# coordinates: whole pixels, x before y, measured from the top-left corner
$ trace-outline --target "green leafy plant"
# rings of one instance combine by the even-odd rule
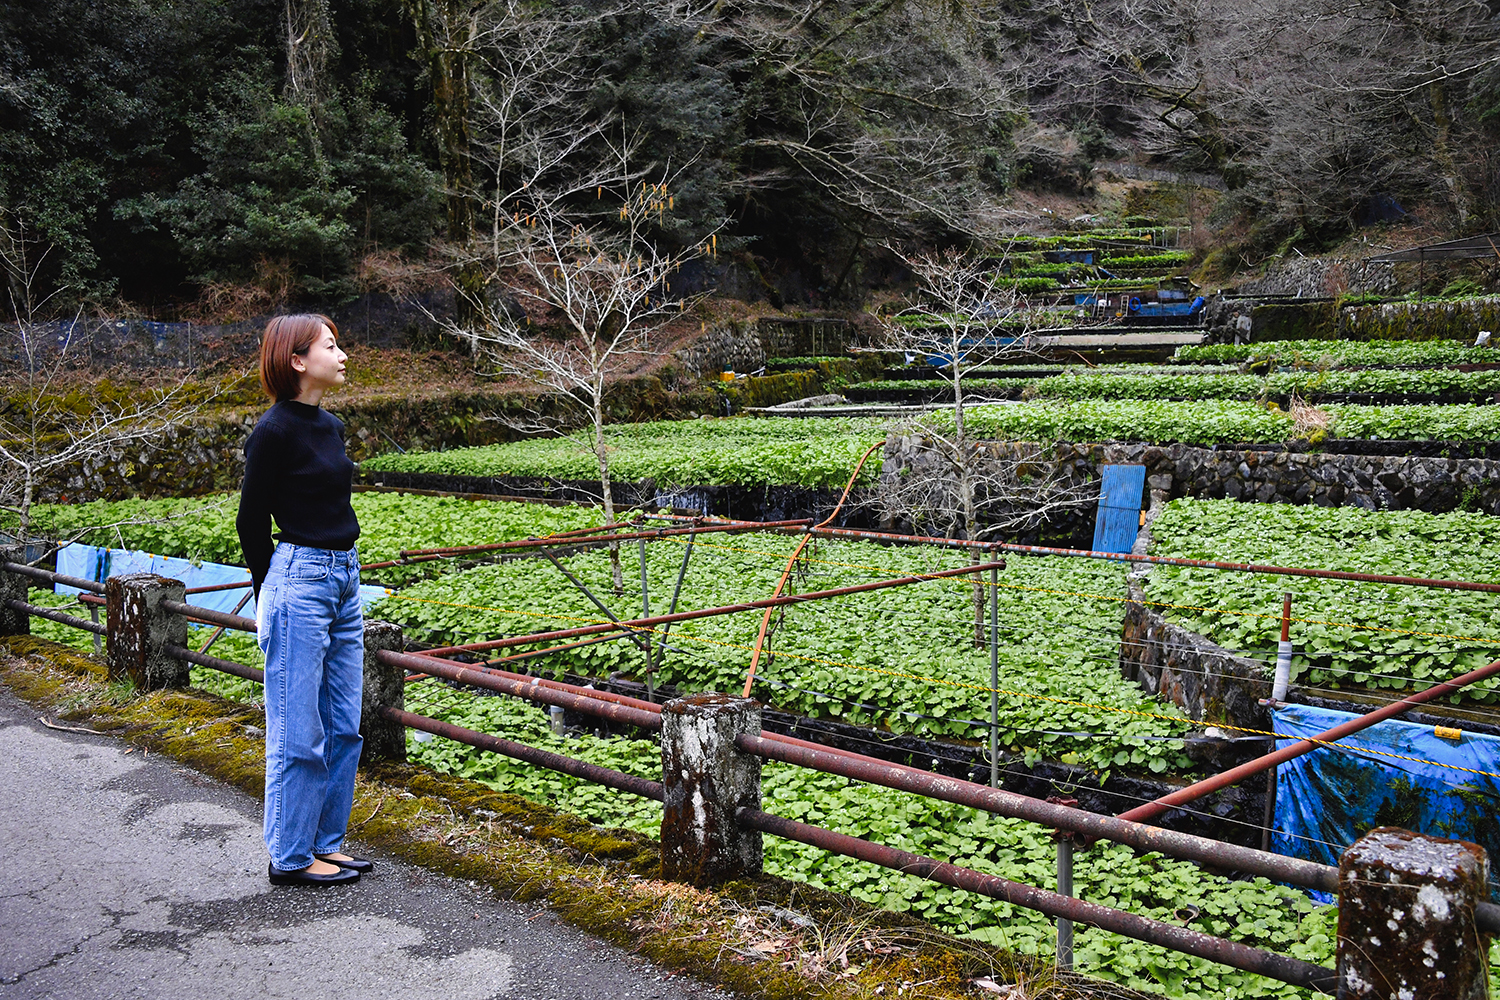
[[[1272,363],[1297,367],[1373,367],[1407,365],[1434,365],[1496,362],[1500,354],[1491,348],[1477,348],[1453,341],[1436,340],[1432,341],[1276,341],[1247,344],[1186,345],[1177,348],[1171,360],[1180,364],[1239,363],[1260,359],[1270,359]]]
[[[770,761],[761,774],[763,802],[768,811],[1035,885],[1048,886],[1055,876],[1053,845],[1047,831],[1025,822]],[[1127,848],[1102,843],[1075,857],[1075,890],[1082,897],[1175,923],[1182,908],[1197,912],[1194,928],[1327,963],[1333,948],[1324,913],[1300,893],[1262,880],[1236,881],[1157,855],[1138,856]],[[808,845],[768,837],[764,848],[767,872],[843,893],[884,908],[911,913],[958,935],[1034,955],[1051,954],[1054,934],[1050,921],[1035,912],[824,852]],[[407,707],[413,711],[654,780],[660,780],[660,754],[656,741],[553,734],[542,711],[510,698],[484,696],[429,681],[407,687]],[[414,761],[572,812],[601,825],[626,827],[653,836],[660,830],[661,806],[455,743],[410,734],[407,750]],[[1160,990],[1164,981],[1191,982],[1196,993],[1177,991],[1173,995],[1295,998],[1301,994],[1289,987],[1103,932],[1079,928],[1075,943],[1079,971],[1139,988]]]
[[[658,485],[789,484],[841,489],[863,451],[885,435],[880,421],[840,419],[809,421],[787,421],[726,418],[613,425],[611,437],[611,473],[622,480],[654,480]],[[387,454],[364,462],[363,468],[370,471],[420,472],[482,476],[513,476],[585,480],[598,466],[579,438],[552,437],[437,453]],[[868,463],[861,482],[874,483],[879,467]]]
[[[1292,638],[1298,652],[1293,664],[1301,683],[1324,687],[1364,686],[1399,691],[1422,688],[1500,658],[1500,628],[1491,594],[1305,578],[1296,580],[1157,565],[1148,576],[1147,595],[1171,619],[1231,649],[1274,659],[1283,591],[1294,593]],[[1466,511],[1435,515],[1420,511],[1389,511],[1180,499],[1170,503],[1153,524],[1153,554],[1395,575],[1500,583],[1500,573],[1489,554],[1500,549],[1500,519]],[[1490,680],[1467,689],[1457,700],[1489,703],[1500,699],[1500,684]]]

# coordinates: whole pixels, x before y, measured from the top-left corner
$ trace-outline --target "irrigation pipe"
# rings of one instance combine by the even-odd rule
[[[1334,970],[1211,935],[1019,883],[750,808],[740,808],[735,818],[743,826],[906,873],[1085,925],[1092,926],[1301,987],[1327,992],[1336,988],[1338,977]]]
[[[837,516],[847,499],[866,461],[875,450],[884,446],[886,441],[882,440],[871,445],[859,459],[838,501],[828,516],[822,521],[808,529],[789,558],[773,592],[773,598],[780,597],[798,558],[813,536],[812,532],[825,527]],[[767,606],[759,628],[747,674],[742,697],[749,698],[762,652],[773,609]]]
[[[637,629],[690,620],[795,604],[941,579],[984,572],[993,567],[1003,568],[1003,563],[984,563],[957,568],[907,576],[840,588],[756,600],[748,602],[622,621],[618,623],[606,622],[572,628],[438,648],[423,651],[423,656],[440,656],[463,652],[475,652],[599,634],[622,629]]]
[[[860,529],[816,526],[807,530],[819,536],[870,540],[906,544],[933,545],[1019,553],[1032,555],[1098,559],[1108,561],[1204,568],[1260,574],[1299,576],[1384,584],[1494,593],[1500,593],[1500,584],[1360,573],[1354,572],[1133,554],[1053,547],[911,535]],[[652,515],[669,520],[686,519],[683,515]]]
[[[588,781],[661,802],[664,796],[661,783],[539,749],[390,707],[381,707],[378,712],[385,718],[407,727],[430,733],[552,770],[572,775]]]

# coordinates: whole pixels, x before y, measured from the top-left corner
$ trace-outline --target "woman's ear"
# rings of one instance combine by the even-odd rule
[[[297,372],[302,373],[306,373],[306,361],[300,356],[294,353],[290,358],[291,367]]]

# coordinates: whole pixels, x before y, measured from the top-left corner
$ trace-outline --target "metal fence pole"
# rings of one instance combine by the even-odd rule
[[[999,787],[998,739],[999,718],[998,667],[998,567],[992,567],[990,573],[990,752],[991,765],[990,782],[991,787]]]
[[[648,587],[647,568],[646,538],[638,539],[639,548],[642,601],[642,618],[651,618]],[[653,640],[649,637],[643,648],[646,655],[646,669],[645,674],[647,686],[647,700],[654,700],[654,677]]]
[[[1073,897],[1073,840],[1071,834],[1055,833],[1057,856],[1057,891],[1060,896]],[[1060,917],[1056,920],[1056,963],[1059,970],[1070,971],[1073,967],[1073,921]]]
[[[1270,702],[1271,709],[1285,701],[1288,693],[1291,669],[1292,647],[1290,640],[1290,623],[1292,594],[1288,592],[1283,595],[1281,631]],[[1262,851],[1269,851],[1274,823],[1279,766],[1274,766],[1267,772],[1261,847]],[[1273,739],[1271,749],[1276,749]]]

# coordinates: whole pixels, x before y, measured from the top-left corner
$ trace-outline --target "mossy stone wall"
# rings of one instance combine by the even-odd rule
[[[1344,308],[1339,315],[1337,338],[1350,341],[1413,340],[1420,341],[1450,339],[1472,342],[1480,330],[1500,331],[1500,297],[1493,297],[1425,302],[1396,302]]]

